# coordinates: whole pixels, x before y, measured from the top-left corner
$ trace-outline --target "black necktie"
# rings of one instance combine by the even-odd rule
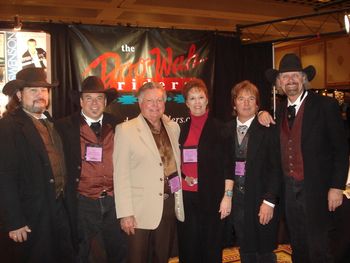
[[[296,111],[295,109],[296,105],[291,105],[287,107],[287,116],[289,128],[291,128],[293,124],[295,117]]]
[[[101,136],[100,135],[101,130],[101,126],[100,122],[92,122],[90,126],[91,129],[93,130],[97,137]]]

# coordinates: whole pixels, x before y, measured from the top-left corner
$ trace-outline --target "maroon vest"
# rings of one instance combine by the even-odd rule
[[[101,192],[106,191],[108,195],[113,196],[113,161],[112,159],[114,143],[114,128],[109,124],[102,123],[101,137],[99,142],[94,132],[83,119],[80,126],[80,140],[82,164],[80,179],[78,187],[78,192],[87,197],[96,199],[100,197]],[[86,144],[99,144],[103,146],[102,162],[97,162],[85,161]]]
[[[281,149],[282,167],[285,175],[288,176],[293,177],[295,180],[300,181],[304,179],[304,168],[302,155],[301,144],[302,121],[303,117],[304,111],[305,100],[304,100],[294,120],[291,130],[288,125],[287,112],[285,112],[281,126],[280,137],[281,145]]]

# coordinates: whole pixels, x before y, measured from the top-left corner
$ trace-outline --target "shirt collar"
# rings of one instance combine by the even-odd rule
[[[90,127],[91,123],[97,122],[101,122],[100,123],[102,126],[103,113],[99,119],[95,120],[89,117],[85,114],[84,113],[82,109],[81,114],[85,120],[88,125],[89,125]]]
[[[294,103],[291,103],[289,99],[288,100],[288,105],[286,106],[297,105],[295,106],[299,108],[303,101],[306,97],[308,95],[308,91],[306,90],[304,90],[299,96]]]
[[[38,117],[34,115],[30,112],[23,108],[22,108],[25,113],[33,117],[34,118],[39,120],[40,119],[47,119],[47,117],[43,112],[40,117]]]
[[[243,123],[238,120],[238,117],[236,118],[237,122],[237,127],[241,125],[245,125],[249,128],[251,124],[255,117],[255,114],[253,117],[249,119],[245,122]]]

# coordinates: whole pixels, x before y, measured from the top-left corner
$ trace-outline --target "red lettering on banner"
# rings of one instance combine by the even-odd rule
[[[105,84],[106,88],[110,87],[118,90],[127,92],[134,91],[145,82],[150,81],[154,81],[161,82],[167,90],[180,90],[185,82],[191,78],[173,77],[168,77],[171,75],[178,75],[181,73],[195,69],[201,64],[205,62],[208,58],[200,58],[199,54],[197,53],[195,44],[192,44],[189,49],[187,56],[183,55],[173,58],[173,49],[168,46],[165,50],[167,55],[163,56],[160,48],[154,48],[148,52],[150,55],[154,56],[154,59],[148,58],[139,58],[139,60],[134,63],[130,62],[122,63],[122,58],[118,53],[108,52],[104,53],[91,62],[82,74],[84,78],[89,75],[92,70],[99,69],[101,73],[100,77]]]

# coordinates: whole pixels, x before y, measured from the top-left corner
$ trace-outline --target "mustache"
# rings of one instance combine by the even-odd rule
[[[48,101],[44,99],[35,99],[37,100],[33,100],[33,103],[40,102],[44,102],[45,103]]]
[[[286,86],[296,85],[300,84],[297,82],[289,82],[291,83],[287,83]]]

